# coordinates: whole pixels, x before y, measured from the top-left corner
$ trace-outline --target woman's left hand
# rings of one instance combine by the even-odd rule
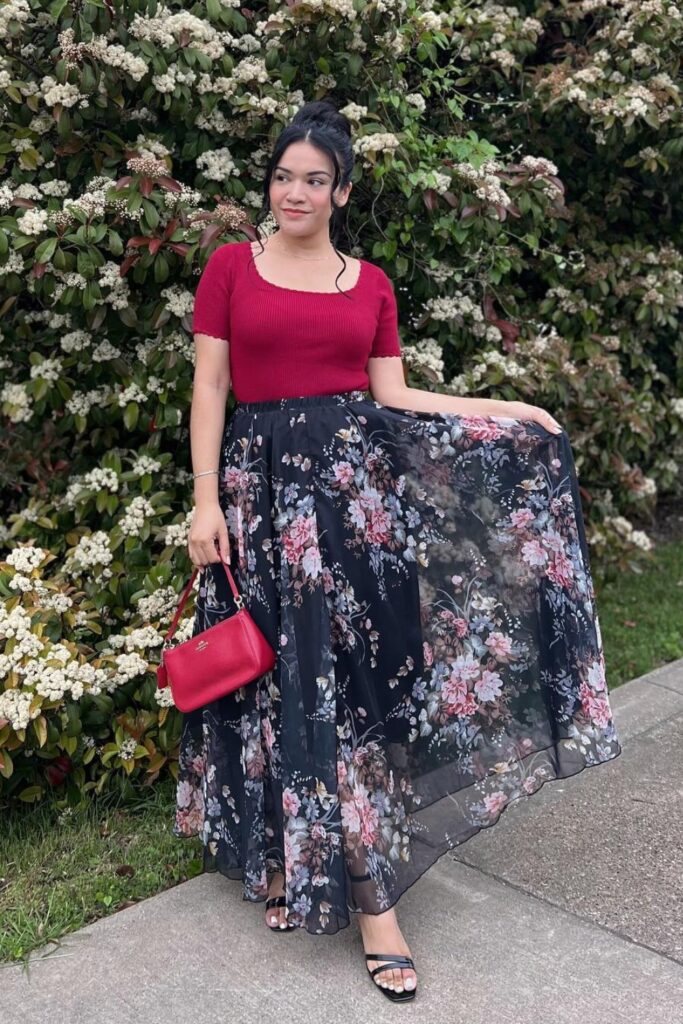
[[[503,407],[506,411],[503,414],[522,420],[532,420],[554,433],[561,433],[563,429],[550,413],[540,407],[518,401],[507,401],[503,403]]]

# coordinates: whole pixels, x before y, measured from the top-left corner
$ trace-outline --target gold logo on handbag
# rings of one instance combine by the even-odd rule
[[[196,650],[201,650],[208,646],[208,642],[206,640],[202,640],[197,646]]]

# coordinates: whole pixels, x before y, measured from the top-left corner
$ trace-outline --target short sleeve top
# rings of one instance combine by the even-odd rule
[[[380,267],[360,259],[360,273],[355,285],[346,291],[318,292],[283,287],[263,279],[253,258],[250,240],[223,244],[211,253],[196,289],[192,330],[228,342],[231,385],[238,402],[259,401],[313,394],[368,389],[367,361],[369,357],[402,355],[398,327],[398,310],[392,282]]]

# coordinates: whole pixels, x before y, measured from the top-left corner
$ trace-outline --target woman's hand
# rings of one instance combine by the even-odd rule
[[[522,420],[532,420],[554,433],[561,433],[563,429],[550,413],[540,407],[518,401],[506,401],[502,403],[503,410],[502,415],[516,418]]]
[[[209,563],[216,563],[222,560],[230,566],[230,551],[227,527],[224,514],[218,501],[207,504],[195,506],[193,518],[188,536],[188,550],[189,556],[194,566],[203,570]]]

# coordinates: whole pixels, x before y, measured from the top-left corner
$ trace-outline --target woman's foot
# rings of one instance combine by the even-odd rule
[[[403,954],[408,956],[412,955],[399,927],[395,910],[392,908],[378,915],[358,913],[358,917],[365,953],[377,952]],[[415,990],[417,983],[416,973],[411,967],[393,968],[378,972],[372,980],[381,987],[398,992]],[[369,972],[377,967],[390,961],[370,959],[365,961]]]
[[[268,927],[273,928],[279,927],[284,930],[287,926],[286,913],[286,907],[271,907],[266,910],[266,920]],[[285,894],[284,885],[284,876],[282,872],[275,872],[272,877],[268,891],[268,898],[280,896]]]

